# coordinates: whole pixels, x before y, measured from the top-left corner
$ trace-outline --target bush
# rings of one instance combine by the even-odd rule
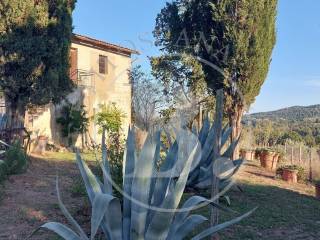
[[[11,146],[9,148],[6,152],[5,155],[5,161],[8,167],[8,172],[7,172],[9,175],[23,173],[21,172],[25,171],[27,164],[27,158],[26,154],[23,149],[20,142],[18,141]]]
[[[62,136],[68,139],[68,143],[69,147],[73,145],[74,143],[73,134],[83,134],[87,131],[89,124],[89,118],[87,117],[87,113],[83,105],[79,106],[79,104],[73,104],[67,101],[65,106],[63,106],[60,117],[56,119],[56,122],[61,125]]]

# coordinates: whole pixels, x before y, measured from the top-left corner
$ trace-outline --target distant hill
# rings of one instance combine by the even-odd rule
[[[272,121],[282,120],[293,121],[302,121],[308,119],[320,119],[320,103],[319,105],[305,106],[295,106],[282,109],[274,111],[257,113],[247,115],[244,117],[244,121],[268,119]]]

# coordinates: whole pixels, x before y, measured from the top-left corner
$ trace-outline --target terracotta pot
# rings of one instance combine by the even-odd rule
[[[261,150],[256,150],[255,153],[255,157],[256,159],[260,159],[261,152],[259,151]]]
[[[320,183],[316,183],[318,184],[315,184],[315,192],[316,198],[320,200]]]
[[[276,171],[277,167],[278,159],[279,158],[276,153],[268,151],[262,151],[260,155],[260,160],[261,166],[268,170],[272,171]]]
[[[251,161],[254,160],[254,153],[255,155],[254,151],[250,150],[242,150],[241,149],[240,154],[243,159]]]
[[[298,176],[297,178],[298,172],[297,170],[285,169],[283,169],[282,175],[282,179],[285,181],[292,183],[297,183],[298,181]]]

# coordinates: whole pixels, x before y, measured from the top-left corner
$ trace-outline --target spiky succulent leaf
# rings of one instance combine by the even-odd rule
[[[241,216],[231,220],[215,226],[207,229],[199,234],[192,238],[192,240],[200,240],[213,235],[220,231],[229,227],[233,225],[238,223],[244,219],[250,216],[257,208],[254,209]]]
[[[88,239],[85,233],[76,221],[71,215],[66,208],[63,203],[61,199],[59,187],[59,182],[57,177],[56,182],[56,189],[58,201],[59,207],[61,210],[63,214],[67,219],[72,226],[83,240],[84,240]]]
[[[168,192],[168,193],[161,206],[162,209],[172,210],[164,213],[160,211],[155,213],[152,219],[145,235],[147,239],[165,239],[168,235],[170,228],[170,226],[174,216],[174,211],[178,206],[185,188],[187,180],[190,170],[193,161],[198,151],[198,146],[196,146],[190,154],[189,158],[186,162],[181,174],[175,184],[172,183],[172,190]]]
[[[49,222],[51,223],[47,223],[41,226],[40,228],[44,228],[46,229],[54,232],[64,239],[67,240],[83,240],[85,239],[81,238],[74,232],[69,228],[66,226],[60,223],[54,222]]]
[[[92,207],[91,228],[91,240],[94,238],[100,225],[105,217],[105,225],[108,232],[111,240],[122,239],[122,222],[121,207],[118,199],[117,199],[111,195],[107,194],[96,194]]]
[[[91,203],[93,203],[95,196],[96,193],[102,193],[101,185],[94,174],[92,172],[85,162],[82,160],[80,155],[79,152],[78,152],[76,156],[77,163],[83,180],[85,185],[86,190]]]
[[[131,216],[131,239],[142,239],[144,236],[146,225],[148,210],[145,206],[148,206],[151,182],[152,174],[154,170],[154,156],[156,149],[157,145],[157,141],[155,137],[149,134],[141,151],[138,161],[136,162],[133,181],[132,184],[132,199],[135,201],[132,201]]]
[[[171,235],[173,236],[169,236],[169,239],[176,240],[181,240],[188,236],[188,234],[201,224],[209,220],[207,218],[202,216],[203,215],[191,215],[186,218],[182,225],[180,225],[176,231]]]
[[[103,179],[104,181],[102,189],[104,193],[112,194],[112,182],[110,178],[107,176],[110,176],[110,169],[108,160],[107,155],[107,149],[105,139],[106,130],[104,129],[103,128],[102,135],[101,149],[102,151],[102,169],[104,170],[105,174],[103,174]]]
[[[123,236],[124,240],[130,240],[131,218],[131,200],[130,198],[131,194],[131,190],[134,172],[135,162],[136,157],[135,156],[135,134],[134,130],[129,128],[125,151],[124,155],[123,166],[123,190],[124,194],[123,203]]]
[[[200,131],[199,136],[199,140],[201,144],[202,148],[204,145],[209,132],[210,128],[210,122],[208,118],[209,117],[206,117],[203,123],[203,125]]]

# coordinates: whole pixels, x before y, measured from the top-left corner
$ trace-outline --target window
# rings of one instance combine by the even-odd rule
[[[102,74],[107,74],[108,70],[108,66],[107,65],[108,61],[108,57],[107,56],[99,55],[99,73]]]

